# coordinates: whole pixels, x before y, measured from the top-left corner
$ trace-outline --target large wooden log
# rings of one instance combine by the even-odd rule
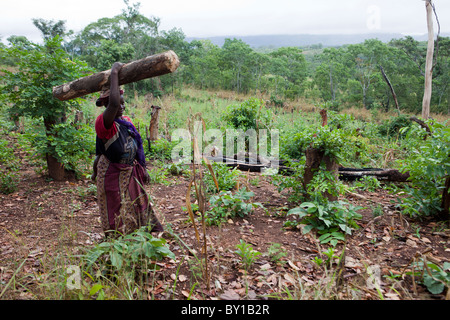
[[[178,67],[180,63],[178,57],[172,50],[160,54],[149,56],[140,60],[137,60],[123,65],[119,73],[119,85],[135,82],[148,78],[155,77],[174,72]],[[69,100],[92,93],[101,91],[109,87],[110,70],[106,70],[101,72],[72,81],[72,82],[53,87],[53,96],[62,101]]]

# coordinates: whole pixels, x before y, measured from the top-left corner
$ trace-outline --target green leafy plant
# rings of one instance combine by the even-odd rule
[[[313,178],[310,182],[306,187],[305,195],[305,199],[316,202],[322,203],[327,202],[327,194],[333,196],[337,197],[341,194],[345,194],[347,189],[343,182],[336,179],[333,172],[327,171],[323,164],[322,164],[319,170],[315,173]]]
[[[149,176],[149,183],[152,184],[163,184],[167,185],[171,183],[167,181],[167,169],[162,168],[158,167],[157,167],[147,169]]]
[[[11,104],[11,111],[16,117],[27,116],[41,120],[41,126],[45,127],[46,147],[47,162],[50,175],[54,178],[60,175],[62,170],[78,159],[67,160],[65,156],[73,156],[77,158],[82,149],[76,142],[88,142],[92,145],[91,141],[84,136],[83,140],[74,141],[75,137],[71,135],[74,131],[69,132],[66,125],[62,131],[62,127],[57,125],[63,125],[70,110],[79,106],[79,99],[74,99],[67,101],[61,101],[53,97],[52,92],[53,87],[84,76],[94,70],[88,68],[86,63],[77,59],[71,59],[67,52],[62,48],[62,38],[58,36],[46,39],[44,45],[38,45],[27,41],[27,50],[19,43],[14,43],[11,47],[0,48],[0,55],[4,55],[16,61],[16,71],[4,70],[3,84],[1,91],[5,100]]]
[[[18,174],[15,172],[7,170],[4,170],[0,169],[0,193],[8,194],[13,193],[17,190],[18,186]]]
[[[95,135],[94,129],[90,126],[86,124],[82,124],[76,127],[70,123],[66,122],[65,123],[55,124],[47,133],[39,127],[31,130],[23,134],[24,137],[36,151],[39,155],[53,154],[66,169],[75,172],[79,177],[91,173],[92,154],[95,154],[95,144],[91,142],[94,141]],[[88,140],[86,137],[92,137]]]
[[[450,262],[444,262],[442,268],[436,264],[426,260],[422,258],[420,261],[416,261],[412,264],[413,270],[419,270],[419,271],[409,273],[415,276],[421,276],[423,283],[432,294],[441,294],[445,289],[450,290]]]
[[[289,190],[288,200],[292,202],[301,202],[306,200],[305,193],[306,193],[302,186],[303,186],[304,164],[304,156],[301,161],[291,161],[287,160],[287,164],[292,171],[290,175],[277,174],[273,176],[272,180],[272,184],[277,187],[278,191]]]
[[[331,247],[326,250],[327,251],[322,252],[326,257],[327,255],[327,260],[325,262],[327,265],[331,266],[334,260],[340,257],[335,254],[335,248]]]
[[[175,255],[170,251],[166,244],[166,240],[153,237],[148,230],[148,227],[142,227],[132,233],[117,238],[110,241],[102,242],[91,249],[82,257],[87,264],[88,269],[95,264],[117,272],[121,270],[133,270],[142,265],[150,265],[152,261],[157,261],[167,257],[175,259]]]
[[[217,195],[212,195],[209,201],[211,206],[209,211],[206,212],[206,222],[211,225],[219,225],[228,219],[236,217],[236,216],[243,217],[251,213],[252,210],[257,207],[264,207],[259,203],[253,203],[249,201],[254,195],[254,193],[243,188],[234,194],[230,191],[222,191]]]
[[[303,233],[307,233],[314,229],[320,234],[319,241],[322,243],[329,243],[334,246],[341,240],[345,240],[345,234],[351,234],[353,229],[359,228],[355,220],[363,218],[357,211],[362,207],[354,206],[343,201],[328,201],[324,203],[304,202],[298,207],[291,209],[288,213],[288,215],[294,215],[297,220],[284,225],[287,226],[296,226],[302,224],[306,225],[302,229]]]
[[[241,238],[240,243],[241,244],[236,245],[237,250],[235,252],[237,255],[241,257],[242,263],[244,267],[247,271],[259,257],[262,254],[258,251],[253,249],[252,245],[251,245],[247,243],[243,240]]]
[[[210,171],[206,171],[204,175],[205,190],[208,194],[212,194],[221,191],[229,191],[235,188],[237,185],[238,180],[241,175],[239,171],[236,167],[231,169],[224,163],[216,162],[212,162],[211,164],[219,187],[218,191]]]
[[[404,137],[406,133],[404,128],[408,129],[411,125],[411,121],[407,115],[399,115],[399,116],[391,118],[390,120],[385,122],[379,126],[379,132],[383,135],[393,137],[397,136],[401,136]]]
[[[270,110],[265,108],[264,103],[262,100],[255,98],[251,98],[238,105],[233,105],[229,106],[223,116],[224,121],[225,121],[232,127],[236,129],[241,129],[245,130],[250,129],[255,129],[270,128],[272,121],[272,114]]]
[[[409,197],[399,197],[399,205],[404,211],[404,212],[412,217],[431,216],[439,214],[441,210],[442,193],[444,189],[446,178],[450,176],[450,127],[443,124],[427,121],[430,131],[429,135],[423,128],[417,126],[409,128],[405,139],[408,141],[406,146],[410,151],[406,159],[402,161],[398,161],[402,172],[408,172],[411,185],[406,185],[401,191],[406,193]]]
[[[172,149],[179,143],[176,141],[169,141],[166,139],[162,138],[155,141],[152,141],[151,146],[151,150],[149,153],[149,157],[153,159],[166,160],[171,160],[172,158],[172,153],[171,155]],[[147,143],[145,139],[144,144],[146,144]],[[148,149],[143,149],[146,150]],[[147,150],[146,153],[148,152]]]
[[[381,188],[381,183],[376,177],[370,176],[363,176],[360,180],[356,181],[353,186],[361,190],[373,192]]]
[[[14,192],[17,190],[19,174],[18,175],[19,167],[19,162],[14,154],[14,148],[11,148],[7,140],[0,140],[0,192],[5,194],[9,194]]]
[[[185,176],[189,176],[189,171],[185,169],[184,165],[182,163],[174,162],[170,162],[172,163],[165,164],[164,163],[163,168],[167,170],[168,172],[169,173],[174,176],[178,176],[182,175]]]
[[[268,249],[267,251],[267,255],[272,262],[281,263],[283,263],[282,259],[287,256],[287,251],[282,248],[280,243],[272,243]]]

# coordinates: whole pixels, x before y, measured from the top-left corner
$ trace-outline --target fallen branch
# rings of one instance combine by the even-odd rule
[[[264,158],[246,157],[242,159],[238,159],[238,157],[230,158],[224,157],[206,157],[210,160],[224,163],[228,166],[232,167],[236,167],[240,170],[254,172],[263,172],[263,170],[270,168],[278,169],[281,174],[286,175],[290,175],[295,171],[285,164],[289,162],[282,160],[274,161],[270,161]],[[409,177],[409,172],[403,173],[395,169],[364,168],[359,169],[357,168],[346,168],[340,167],[338,169],[339,179],[346,180],[355,180],[360,179],[365,176],[372,176],[380,180],[398,182],[406,182]]]
[[[420,126],[426,130],[428,134],[431,134],[431,131],[428,125],[423,121],[413,116],[409,118],[411,119],[410,120],[415,122],[419,124]]]

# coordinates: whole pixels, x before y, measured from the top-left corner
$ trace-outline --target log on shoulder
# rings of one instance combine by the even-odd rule
[[[171,50],[160,54],[149,56],[140,60],[137,60],[123,65],[119,73],[119,85],[135,82],[148,78],[159,76],[174,72],[178,67],[180,62],[178,56]],[[109,88],[109,82],[110,70],[99,72],[73,81],[68,83],[53,87],[53,96],[59,100],[64,101],[72,99],[92,93],[101,91],[105,88]]]

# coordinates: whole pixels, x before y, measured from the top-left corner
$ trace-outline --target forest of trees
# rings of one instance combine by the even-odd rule
[[[422,43],[409,36],[384,43],[376,39],[367,40],[363,43],[336,47],[315,49],[313,54],[306,54],[309,48],[283,47],[268,52],[252,48],[240,39],[226,39],[222,48],[207,40],[194,40],[188,42],[182,30],[177,28],[167,31],[160,30],[160,19],[155,17],[145,17],[139,11],[140,3],[131,5],[124,0],[126,6],[122,13],[112,18],[106,17],[91,23],[78,33],[67,31],[64,21],[47,21],[43,19],[33,19],[33,23],[42,33],[43,39],[47,41],[59,35],[61,46],[70,58],[85,61],[92,70],[102,71],[109,69],[115,61],[128,62],[171,49],[176,52],[182,64],[176,73],[128,85],[133,90],[157,96],[187,85],[203,89],[215,89],[232,90],[238,93],[263,93],[270,97],[271,101],[281,103],[290,99],[304,97],[328,103],[333,107],[348,105],[387,110],[397,108],[387,81],[393,85],[400,109],[409,112],[421,112],[424,83],[424,68],[426,53],[426,43]],[[431,112],[450,113],[450,65],[450,39],[439,37],[435,44],[436,48],[433,76],[433,95],[431,105]],[[12,36],[7,39],[7,44],[0,43],[3,48],[13,47],[31,51],[33,47],[27,38],[22,36]],[[0,57],[0,65],[15,65],[14,58],[3,53]]]

